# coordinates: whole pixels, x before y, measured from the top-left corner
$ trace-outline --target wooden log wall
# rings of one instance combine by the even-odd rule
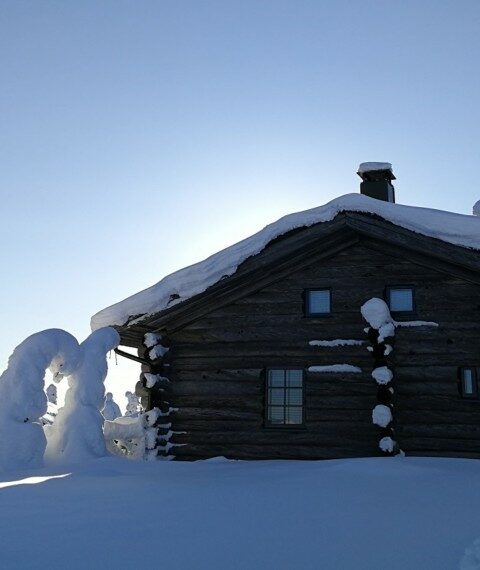
[[[372,360],[365,346],[319,347],[309,345],[309,340],[365,339],[360,306],[371,297],[383,297],[386,285],[413,285],[415,289],[417,312],[410,320],[436,321],[440,327],[398,328],[392,362],[395,367],[396,389],[396,440],[407,454],[480,456],[480,408],[477,400],[462,400],[457,389],[457,366],[480,365],[480,287],[444,273],[379,252],[360,242],[332,258],[306,267],[238,301],[219,309],[175,332],[166,331],[172,347],[163,360],[169,367],[170,389],[168,395],[169,405],[179,409],[168,418],[175,433],[170,439],[178,459],[194,459],[221,455],[232,458],[330,458],[380,455],[377,429],[372,425],[371,412],[376,400],[377,387],[371,378]],[[266,367],[297,367],[306,369],[311,365],[344,364],[359,366],[364,371],[360,374],[306,373],[305,429],[264,427],[265,393],[263,373]],[[303,289],[332,287],[332,315],[324,318],[303,317]]]

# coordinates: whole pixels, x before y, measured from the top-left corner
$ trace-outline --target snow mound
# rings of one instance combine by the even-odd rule
[[[379,334],[378,338],[378,342],[383,342],[386,338],[394,336],[395,332],[395,322],[391,316],[389,308],[385,301],[379,298],[372,298],[361,306],[361,314],[371,327],[377,330]]]
[[[381,298],[372,298],[361,306],[361,313],[364,318],[373,328],[378,330],[383,325],[387,323],[393,322],[388,305]]]
[[[331,460],[327,461],[233,461],[217,457],[210,460],[193,462],[174,461],[134,462],[115,457],[108,457],[64,470],[43,470],[30,474],[10,474],[0,482],[2,539],[1,566],[6,570],[74,570],[124,570],[156,568],[168,570],[457,570],[465,548],[480,534],[478,530],[480,464],[479,460],[410,457]],[[155,558],[157,551],[144,555],[145,550],[159,541],[161,545],[161,562]],[[461,570],[473,570],[471,564]]]
[[[108,451],[114,455],[123,455],[129,459],[141,460],[144,456],[145,448],[145,431],[143,418],[139,415],[135,417],[131,416],[126,416],[117,418],[113,421],[105,421],[104,428],[104,433],[105,441]]]
[[[407,206],[376,200],[360,194],[347,194],[317,208],[288,215],[271,224],[252,236],[219,252],[200,262],[178,271],[166,277],[156,284],[138,293],[95,314],[91,320],[92,330],[111,325],[123,325],[133,316],[141,319],[186,300],[202,292],[222,279],[235,273],[239,265],[248,258],[259,253],[274,239],[290,231],[295,229],[333,220],[339,213],[350,211],[377,215],[385,220],[412,231],[457,245],[468,248],[480,249],[480,219],[475,216],[462,215],[438,210]]]

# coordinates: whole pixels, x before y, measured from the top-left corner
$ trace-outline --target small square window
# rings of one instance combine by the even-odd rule
[[[305,291],[305,316],[323,316],[331,314],[331,289],[309,289]]]
[[[304,374],[302,369],[271,369],[267,370],[266,395],[266,425],[271,426],[297,427],[302,426],[304,421],[303,416],[304,389],[303,382]]]
[[[412,287],[404,286],[393,286],[387,288],[387,299],[390,310],[395,313],[410,313],[414,312],[414,291]]]
[[[476,368],[468,367],[460,367],[459,381],[459,390],[462,397],[467,398],[478,398],[478,388]]]

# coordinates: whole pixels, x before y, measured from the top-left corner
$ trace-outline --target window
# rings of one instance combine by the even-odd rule
[[[307,289],[305,292],[305,305],[304,312],[306,316],[325,316],[331,314],[331,289]]]
[[[301,426],[304,422],[303,414],[304,400],[304,372],[300,369],[267,369],[266,388],[266,425],[271,426]]]
[[[472,367],[462,367],[459,369],[460,373],[459,376],[460,380],[459,385],[459,390],[462,397],[467,398],[478,398],[478,391],[477,376],[476,369]]]
[[[393,286],[391,287],[387,287],[387,302],[391,311],[395,313],[410,313],[414,312],[414,289],[410,286]]]

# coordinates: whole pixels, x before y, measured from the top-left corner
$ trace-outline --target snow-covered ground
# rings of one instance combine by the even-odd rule
[[[204,569],[421,570],[477,569],[474,552],[465,559],[465,552],[480,535],[480,462],[472,460],[397,458],[386,458],[309,462],[281,461],[242,462],[215,460],[192,463],[158,462],[136,462],[113,458],[94,460],[78,468],[56,471],[47,468],[8,476],[0,486],[0,559],[2,568],[14,569],[45,568],[62,570],[132,568]]]

